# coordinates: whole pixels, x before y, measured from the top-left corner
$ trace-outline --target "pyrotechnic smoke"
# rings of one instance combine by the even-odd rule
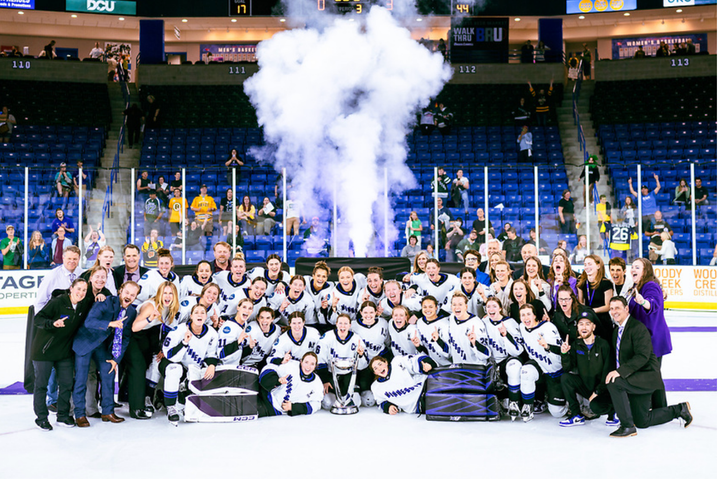
[[[340,216],[349,227],[349,237],[354,243],[356,256],[366,256],[375,231],[383,231],[383,214],[373,213],[373,206],[384,193],[384,170],[387,169],[388,184],[394,194],[416,186],[415,178],[405,163],[407,152],[405,137],[416,121],[415,113],[435,96],[452,75],[439,54],[432,53],[412,39],[410,33],[383,7],[373,7],[367,15],[339,16],[323,15],[310,21],[309,27],[282,32],[259,44],[257,51],[259,72],[245,82],[245,89],[256,109],[259,123],[264,129],[266,147],[256,152],[257,157],[273,163],[276,169],[286,168],[293,187],[289,192],[307,218],[317,215],[327,215],[332,203],[335,184]]]

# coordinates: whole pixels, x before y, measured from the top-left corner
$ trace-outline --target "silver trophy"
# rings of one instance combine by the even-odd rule
[[[357,375],[357,365],[358,361],[357,356],[350,358],[344,358],[336,357],[331,360],[331,369],[336,397],[336,400],[330,412],[334,414],[343,415],[354,414],[358,412],[358,407],[354,404],[352,399]],[[349,372],[351,375],[346,394],[341,395],[341,390],[338,381],[338,376],[348,374]]]

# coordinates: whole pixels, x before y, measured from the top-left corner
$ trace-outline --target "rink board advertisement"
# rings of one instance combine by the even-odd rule
[[[656,266],[653,271],[668,295],[664,308],[670,309],[717,310],[717,266]],[[0,315],[12,315],[25,314],[28,307],[34,303],[37,297],[37,291],[43,278],[50,270],[22,270],[18,271],[0,271]]]

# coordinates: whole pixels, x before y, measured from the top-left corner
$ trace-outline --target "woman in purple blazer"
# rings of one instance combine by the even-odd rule
[[[664,316],[664,300],[662,288],[653,271],[652,263],[647,258],[638,258],[633,261],[631,268],[631,275],[634,285],[630,293],[632,297],[629,302],[630,315],[645,324],[651,335],[653,351],[661,364],[663,356],[669,354],[672,350],[670,332]],[[665,389],[654,392],[652,399],[653,408],[666,406]]]

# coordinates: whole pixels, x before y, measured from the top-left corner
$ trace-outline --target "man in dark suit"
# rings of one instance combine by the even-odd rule
[[[139,266],[140,256],[140,250],[135,244],[128,244],[123,249],[123,258],[124,264],[113,268],[113,276],[115,283],[117,289],[126,281],[132,281],[139,283],[140,279],[149,269]]]
[[[78,331],[73,343],[73,350],[75,354],[75,368],[76,376],[73,391],[73,399],[75,406],[75,415],[77,427],[88,427],[89,423],[86,416],[85,405],[86,384],[91,360],[94,360],[100,374],[101,384],[101,397],[102,421],[117,423],[125,421],[114,413],[115,371],[130,341],[132,333],[132,324],[136,316],[136,309],[131,306],[140,290],[138,283],[130,281],[122,284],[118,296],[109,296],[103,301],[95,302],[83,325]]]
[[[615,410],[620,421],[620,427],[609,436],[614,437],[625,437],[637,435],[636,427],[643,428],[666,423],[676,418],[682,419],[686,428],[692,421],[689,403],[685,402],[673,406],[651,409],[651,397],[653,392],[663,386],[659,363],[653,352],[651,337],[645,325],[630,316],[627,300],[620,296],[616,296],[610,299],[610,313],[617,326],[614,331],[612,343],[616,360],[616,369],[608,373],[606,382]]]

